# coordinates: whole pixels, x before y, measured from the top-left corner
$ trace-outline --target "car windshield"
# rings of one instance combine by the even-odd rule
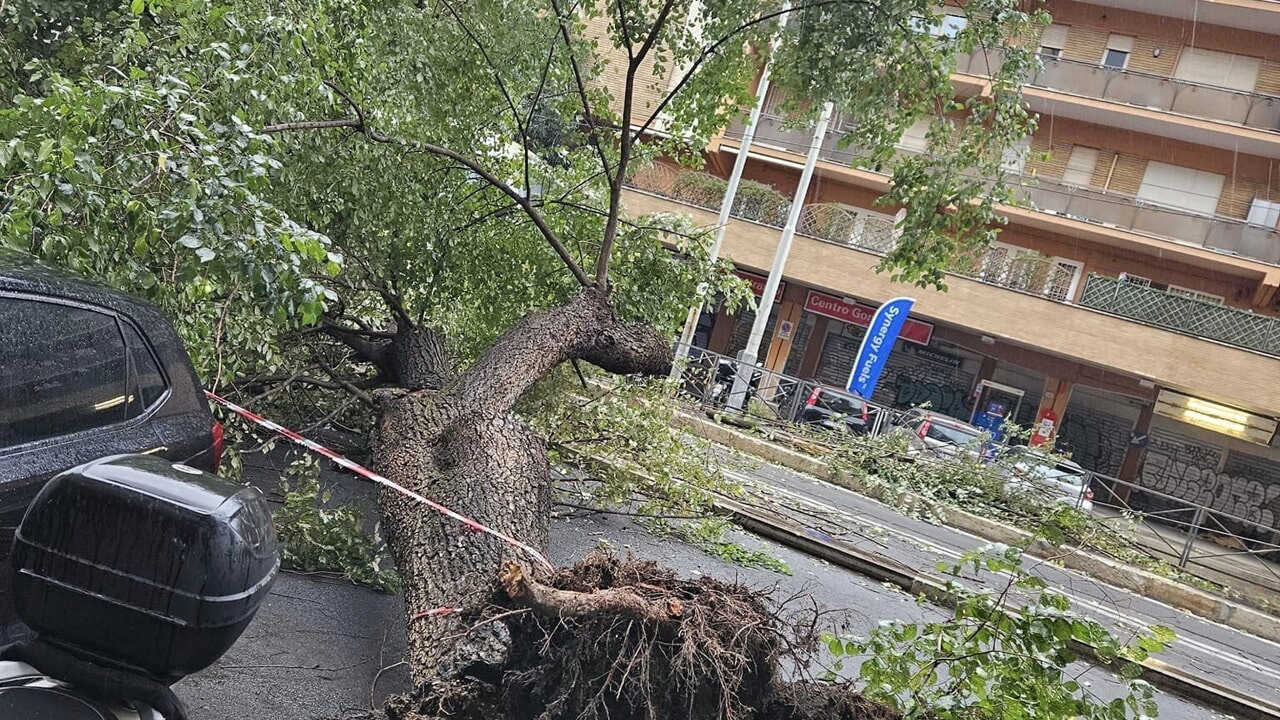
[[[816,405],[836,413],[853,414],[860,414],[865,404],[861,399],[824,390],[820,395]]]
[[[953,425],[932,421],[929,425],[926,435],[927,438],[961,446],[968,445],[977,441],[981,435],[980,431],[966,427]]]

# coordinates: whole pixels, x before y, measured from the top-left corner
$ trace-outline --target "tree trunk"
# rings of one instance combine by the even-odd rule
[[[618,321],[605,291],[587,287],[563,306],[526,316],[497,340],[472,366],[454,380],[449,368],[429,366],[443,361],[439,343],[400,343],[398,348],[430,348],[412,357],[395,359],[399,367],[411,368],[413,377],[438,379],[445,385],[434,389],[423,384],[394,396],[383,394],[380,420],[374,444],[373,465],[385,477],[541,550],[547,549],[551,503],[550,468],[543,441],[511,412],[516,400],[558,364],[571,359],[584,359],[613,372],[661,375],[670,367],[669,341],[650,327]],[[408,659],[414,684],[444,698],[472,681],[492,681],[505,656],[506,628],[500,622],[471,627],[493,594],[503,561],[519,562],[529,574],[541,572],[529,559],[490,535],[475,532],[396,493],[384,490],[379,498],[387,538],[401,575],[408,621]],[[424,615],[437,608],[462,608],[460,613]]]

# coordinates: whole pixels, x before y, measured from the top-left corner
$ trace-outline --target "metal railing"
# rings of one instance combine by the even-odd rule
[[[1204,84],[1157,74],[1133,70],[1111,68],[1101,64],[1041,55],[1042,67],[1025,80],[1027,85],[1194,117],[1206,118],[1273,132],[1280,132],[1280,97],[1257,92]],[[983,77],[993,76],[1004,65],[1000,50],[979,50],[967,55],[956,56],[957,72]]]
[[[1139,284],[1090,273],[1078,304],[1084,307],[1163,328],[1280,357],[1280,318],[1255,313],[1167,292]]]
[[[1280,231],[1273,227],[1251,225],[1244,219],[1215,214],[1197,213],[1153,204],[1127,194],[1071,185],[1043,177],[1011,176],[1008,180],[1021,200],[1026,201],[1037,211],[1157,238],[1242,256],[1273,264],[1280,264]],[[763,116],[755,137],[757,144],[776,147],[791,152],[804,153],[810,139],[807,131],[785,127],[780,118]],[[856,150],[839,147],[840,131],[831,131],[822,146],[821,159],[848,167],[854,167],[860,160]],[[729,125],[725,138],[741,139],[743,128],[741,122]],[[900,151],[905,154],[919,154],[917,150],[901,146]]]
[[[1062,58],[1042,57],[1043,67],[1031,76],[1028,85],[1190,116],[1212,119],[1273,132],[1280,131],[1280,98],[1255,92],[1202,84],[1140,71],[1115,69],[1098,64]],[[976,54],[971,61],[971,74],[980,74],[983,58]]]
[[[1014,254],[1007,248],[996,246],[971,256],[956,258],[947,271],[987,284],[1060,301],[1070,302],[1076,272],[1065,268],[1053,259],[1027,251]],[[833,203],[806,204],[798,221],[797,233],[819,240],[883,256],[894,248],[898,235],[894,218],[855,210],[845,205]],[[711,211],[718,211],[724,195],[724,181],[705,173],[658,164],[641,170],[627,183],[630,187]],[[750,195],[738,194],[732,216],[780,229],[785,221],[788,199],[776,194],[771,198],[758,191]]]
[[[1190,572],[1198,571],[1208,579],[1225,584],[1237,579],[1280,592],[1280,529],[1145,487],[1141,484],[1086,470],[1083,487],[1093,490],[1092,504],[1086,507],[1084,493],[1074,500],[1075,506],[1105,521],[1121,521],[1137,531],[1139,543],[1152,554]],[[739,363],[735,359],[700,348],[690,346],[687,364],[683,368],[681,391],[686,400],[702,410],[715,410],[754,419],[777,430],[798,426],[823,427],[816,421],[832,417],[825,413],[806,413],[807,403],[814,389],[832,387],[756,366],[744,396],[737,403],[730,395]],[[877,436],[894,428],[907,408],[895,408],[867,401],[866,421],[843,425],[844,416],[837,412],[825,426],[836,430],[827,434],[802,433],[800,446],[831,445],[843,434]],[[958,452],[912,456],[918,463],[975,462],[976,453]],[[991,466],[992,479],[1003,483],[1006,478],[997,467]],[[1036,492],[1036,488],[1017,485],[1017,493]],[[1056,501],[1057,494],[1040,492],[1046,501]]]

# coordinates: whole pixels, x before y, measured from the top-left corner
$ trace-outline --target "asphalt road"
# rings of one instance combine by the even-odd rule
[[[399,665],[404,649],[402,607],[398,598],[323,579],[285,574],[275,586],[268,601],[239,642],[214,666],[177,684],[174,689],[188,704],[193,720],[251,717],[296,720],[336,717],[378,705],[386,694],[403,690],[408,685],[404,665]],[[685,575],[707,574],[774,590],[779,598],[805,593],[836,613],[837,631],[859,635],[885,619],[925,620],[945,616],[942,609],[917,603],[914,599],[867,578],[747,535],[739,536],[744,545],[767,548],[793,568],[791,576],[733,566],[681,543],[656,538],[619,517],[598,517],[558,520],[553,524],[551,560],[566,565],[602,544],[640,557],[655,559]],[[1192,720],[1223,716],[1185,700],[1161,693],[1159,700],[1161,718]],[[1082,665],[1077,669],[1100,697],[1111,698],[1122,688],[1110,672]],[[348,480],[333,481],[349,488]]]
[[[1280,648],[1278,644],[1196,616],[1049,563],[1037,563],[1034,570],[1052,586],[1068,595],[1077,611],[1096,617],[1123,638],[1157,623],[1172,628],[1179,635],[1173,646],[1159,657],[1162,661],[1258,698],[1280,703]],[[987,545],[988,541],[969,534],[908,517],[893,508],[831,484],[771,464],[752,471],[731,471],[729,475],[746,484],[755,504],[784,513],[826,533],[920,571],[936,575],[938,562],[955,560],[960,554]]]

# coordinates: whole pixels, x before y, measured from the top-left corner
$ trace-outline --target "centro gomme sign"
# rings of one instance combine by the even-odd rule
[[[876,311],[875,307],[845,300],[839,297],[815,291],[809,291],[806,301],[805,310],[811,313],[820,315],[854,325],[868,328],[872,326],[872,320]],[[928,346],[931,341],[933,326],[929,323],[913,319],[908,319],[902,329],[900,336],[902,340],[921,346]]]
[[[878,309],[873,317],[859,349],[847,386],[848,391],[864,398],[871,398],[888,358],[914,304],[914,298],[898,297],[887,301]]]

